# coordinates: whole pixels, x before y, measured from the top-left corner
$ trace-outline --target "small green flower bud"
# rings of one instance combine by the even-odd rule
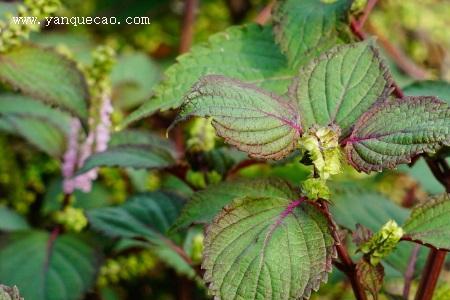
[[[206,177],[208,184],[216,184],[222,181],[222,175],[216,171],[214,170],[206,173]]]
[[[216,136],[214,127],[212,125],[212,118],[197,118],[192,120],[189,130],[189,138],[187,141],[187,146],[190,151],[197,152],[204,152],[211,151],[215,146]]]
[[[80,232],[88,225],[88,221],[82,209],[72,207],[68,206],[62,211],[56,212],[54,217],[56,222],[64,226],[65,230],[76,232]]]
[[[351,6],[351,8],[350,10],[352,14],[357,15],[362,13],[367,4],[367,0],[354,0]]]
[[[105,263],[100,269],[97,284],[100,288],[111,284],[115,284],[122,280],[130,280],[140,276],[145,275],[149,271],[154,268],[156,264],[156,260],[153,254],[149,251],[146,250],[139,253],[126,256],[121,256],[117,258],[112,259],[108,259]]]
[[[327,185],[325,180],[320,178],[309,178],[304,181],[301,186],[303,192],[308,199],[313,200],[319,199],[319,198],[328,200],[329,198],[330,200],[330,191]]]
[[[188,183],[197,188],[202,189],[206,188],[207,184],[206,181],[205,174],[201,172],[197,172],[192,170],[189,170],[186,175],[186,179]]]
[[[112,69],[115,63],[115,58],[116,54],[114,48],[107,46],[103,45],[98,47],[93,51],[92,55],[93,61],[91,65],[83,68],[85,73],[89,88],[90,93],[95,106],[100,104],[101,98],[104,93],[110,90],[111,85],[109,77]]]
[[[40,1],[32,0],[26,0],[23,5],[19,5],[17,10],[18,12],[17,17],[21,18],[25,18],[28,20],[32,20],[29,18],[35,18],[35,22],[17,24],[10,21],[12,23],[0,22],[0,52],[5,52],[14,47],[19,45],[23,40],[27,39],[32,31],[39,31],[40,27],[38,22],[55,13],[60,7],[60,0],[44,0]],[[13,16],[9,14],[7,17],[8,21],[12,20]]]
[[[373,235],[370,240],[360,246],[359,250],[365,254],[369,256],[371,264],[375,266],[384,258],[390,254],[394,250],[404,233],[402,228],[394,221],[390,220],[382,227],[380,231]]]
[[[150,191],[154,191],[158,190],[161,186],[162,181],[160,176],[158,172],[154,171],[153,171],[149,173],[147,179],[147,186]]]
[[[204,247],[204,236],[202,233],[198,233],[193,239],[192,244],[192,252],[191,257],[193,262],[197,263],[201,263]]]

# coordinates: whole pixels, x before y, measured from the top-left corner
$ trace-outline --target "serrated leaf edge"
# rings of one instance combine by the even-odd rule
[[[216,124],[213,116],[206,115],[205,117],[213,117],[212,125],[215,129],[217,134],[223,138],[225,142],[234,146],[240,150],[248,153],[250,157],[262,159],[271,159],[278,160],[283,158],[295,149],[298,140],[303,132],[301,121],[297,106],[295,104],[284,97],[268,91],[246,82],[220,75],[206,75],[196,82],[190,90],[186,93],[179,113],[177,117],[170,126],[167,131],[169,132],[175,125],[190,118],[196,116],[193,114],[188,114],[182,116],[184,109],[193,99],[195,94],[201,94],[200,89],[206,84],[216,81],[224,81],[243,88],[251,89],[271,98],[293,114],[292,115],[296,114],[297,123],[291,121],[279,116],[262,111],[260,111],[270,117],[275,118],[295,130],[295,135],[290,144],[280,151],[271,153],[264,155],[250,152],[246,149],[242,149],[241,143],[232,138],[221,135],[219,125]]]
[[[385,169],[393,169],[400,164],[407,164],[411,163],[412,159],[418,155],[425,153],[432,153],[439,149],[442,146],[450,146],[450,134],[447,139],[433,145],[427,144],[424,150],[417,151],[409,158],[405,158],[399,157],[398,162],[393,162],[383,166],[379,165],[372,165],[368,168],[362,167],[356,164],[351,157],[351,152],[353,148],[353,143],[368,139],[359,139],[354,136],[359,127],[363,127],[366,122],[375,114],[386,107],[393,106],[397,103],[404,103],[419,104],[423,101],[428,101],[433,102],[439,105],[446,106],[446,103],[434,96],[425,96],[421,97],[415,96],[406,96],[403,98],[398,98],[393,102],[388,99],[378,105],[374,106],[361,116],[356,123],[351,134],[345,143],[345,151],[348,162],[357,170],[367,173],[374,171],[380,172]],[[372,139],[379,138],[379,136],[369,138]]]
[[[231,35],[244,34],[252,30],[257,30],[261,32],[269,29],[265,26],[253,23],[232,26],[221,32],[211,35],[206,42],[199,43],[192,48],[191,51],[181,55],[176,58],[176,63],[167,69],[163,74],[161,83],[157,84],[150,99],[136,110],[126,117],[120,126],[120,128],[125,128],[131,124],[160,111],[162,112],[171,109],[176,109],[181,105],[170,105],[169,107],[165,107],[161,109],[157,108],[162,103],[157,103],[156,100],[160,97],[169,84],[167,78],[169,78],[178,71],[173,67],[177,66],[192,57],[194,52],[210,51],[212,44],[219,43],[222,41],[229,40]],[[149,110],[143,109],[145,104],[147,107],[151,107],[153,103],[153,108]],[[295,77],[293,75],[289,77]]]
[[[254,198],[240,197],[234,199],[221,210],[219,214],[217,214],[212,223],[206,226],[205,233],[204,250],[201,268],[205,270],[203,278],[207,285],[209,290],[213,295],[215,300],[221,300],[219,287],[214,286],[212,271],[205,266],[205,262],[209,256],[208,245],[210,242],[210,234],[213,225],[219,222],[224,217],[236,208],[234,205],[236,201],[242,201],[247,198],[256,201],[262,198]],[[317,291],[320,287],[321,283],[326,283],[328,280],[328,276],[332,269],[332,260],[337,257],[337,251],[335,245],[336,242],[333,236],[332,231],[330,234],[335,242],[330,246],[326,248],[328,254],[327,257],[325,270],[322,272],[317,274],[317,278],[310,278],[304,289],[304,294],[297,299],[309,299],[312,291]],[[301,201],[301,203],[296,205],[292,208],[291,207],[295,201],[290,201],[289,204],[281,214],[277,222],[282,222],[282,220],[292,213],[292,210],[303,204],[312,206],[322,214],[315,205],[308,204],[308,201]],[[273,197],[276,199],[281,199],[286,200],[285,198],[277,197]],[[291,211],[286,214],[289,209]],[[272,226],[276,226],[275,222]]]
[[[387,65],[383,59],[378,49],[375,45],[375,39],[372,38],[368,40],[356,43],[339,45],[323,53],[319,56],[309,61],[306,65],[302,66],[290,85],[286,94],[289,99],[296,102],[296,95],[298,90],[305,87],[298,86],[300,79],[297,75],[307,70],[309,72],[313,70],[318,63],[324,60],[330,60],[343,49],[351,47],[353,48],[364,43],[369,44],[370,49],[374,55],[373,58],[379,61],[379,68],[382,72],[382,75],[386,81],[383,91],[374,102],[369,109],[369,112],[374,107],[385,101],[393,91],[393,87],[394,81]],[[329,121],[331,122],[327,125],[337,125],[335,119],[342,103],[340,103],[334,115],[334,119]],[[308,129],[306,125],[302,123],[301,126],[306,130]],[[346,136],[344,135],[339,138],[343,140]],[[352,128],[348,131],[352,133]],[[360,118],[364,113],[357,117]],[[299,109],[299,113],[301,116],[301,112]]]

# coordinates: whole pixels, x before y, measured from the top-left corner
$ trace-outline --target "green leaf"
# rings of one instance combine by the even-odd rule
[[[339,27],[348,27],[347,17],[352,1],[348,0],[327,1],[311,0],[286,0],[279,1],[274,10],[273,17],[275,38],[282,50],[287,56],[290,65],[298,66],[337,44],[342,42],[339,31]]]
[[[1,207],[0,205],[0,231],[12,231],[28,229],[30,227],[25,219],[25,218],[14,211],[6,207]]]
[[[34,32],[30,37],[31,42],[45,48],[51,48],[64,52],[68,51],[73,59],[80,63],[87,65],[92,64],[92,58],[91,54],[95,47],[95,42],[92,36],[84,34],[83,32],[77,31],[46,31]],[[68,9],[67,5],[64,9]]]
[[[346,144],[345,149],[349,161],[356,169],[364,172],[379,171],[386,168],[393,168],[402,163],[409,163],[414,156],[425,152],[432,153],[444,145],[450,145],[450,107],[445,103],[433,97],[406,97],[393,102],[388,101],[375,107],[363,115],[357,122],[353,131]]]
[[[444,186],[435,178],[427,164],[424,158],[420,158],[416,160],[412,166],[408,165],[400,165],[397,169],[402,172],[406,173],[420,183],[421,187],[429,194],[433,195],[442,194],[445,190]],[[450,159],[447,159],[447,162],[450,163]]]
[[[187,197],[192,196],[193,192],[192,188],[183,180],[173,175],[166,173],[167,174],[163,174],[160,188],[161,190],[172,191],[182,196]]]
[[[88,218],[92,227],[112,237],[140,239],[146,240],[153,251],[166,263],[172,266],[178,271],[191,277],[195,275],[194,271],[185,260],[177,251],[178,247],[164,235],[175,220],[179,213],[183,203],[183,199],[174,194],[158,192],[135,195],[121,206],[102,208],[91,210],[87,213]]]
[[[112,147],[103,152],[95,153],[88,158],[82,168],[76,174],[81,174],[98,167],[122,167],[154,169],[167,167],[173,165],[175,162],[171,154],[160,149],[147,145],[123,145]]]
[[[149,241],[157,241],[162,238],[164,233],[168,230],[178,215],[182,205],[183,199],[173,194],[159,192],[147,193],[134,196],[128,200],[121,206],[101,208],[90,210],[87,215],[92,226],[97,229],[113,237],[132,238],[144,238]]]
[[[13,125],[9,121],[4,118],[1,118],[0,116],[0,131],[11,134],[14,134],[15,132]]]
[[[291,85],[289,93],[292,99],[297,99],[304,131],[315,125],[325,126],[336,123],[341,128],[342,136],[347,136],[350,132],[351,128],[361,115],[369,109],[373,104],[386,98],[390,92],[391,80],[387,68],[380,58],[378,51],[373,45],[373,41],[368,41],[341,46],[338,46],[325,53],[302,68]]]
[[[74,190],[73,195],[75,200],[72,205],[75,208],[80,208],[84,210],[87,210],[111,205],[112,199],[110,190],[103,186],[99,181],[94,181],[90,192],[86,193],[80,190]],[[62,209],[63,204],[61,200],[62,200],[64,196],[62,179],[52,181],[46,185],[46,193],[45,193],[41,210],[43,214],[50,214]]]
[[[5,116],[10,115],[24,117],[31,117],[42,120],[58,128],[68,135],[70,131],[70,122],[71,118],[70,115],[66,114],[55,108],[48,106],[29,97],[18,94],[0,94],[0,115]]]
[[[411,213],[410,217],[406,221],[403,227],[405,232],[405,235],[415,241],[419,241],[423,243],[429,244],[436,248],[443,248],[449,250],[450,248],[450,194],[445,194],[443,195],[429,200],[415,207]]]
[[[221,146],[220,148],[215,148],[212,150],[204,153],[205,158],[205,164],[212,169],[213,169],[220,174],[224,176],[235,166],[249,157],[245,153],[240,151],[236,149],[225,146]]]
[[[75,63],[64,57],[49,49],[43,49],[28,45],[24,45],[6,53],[0,55],[0,80],[34,98],[58,107],[73,114],[81,119],[86,120],[88,113],[87,107],[88,95],[85,79],[77,68]]]
[[[210,223],[223,207],[229,204],[233,199],[243,197],[269,197],[294,198],[299,196],[289,184],[284,181],[276,179],[261,179],[259,180],[245,180],[226,182],[209,186],[204,190],[195,193],[183,209],[172,229],[175,230],[185,228],[192,224],[205,223]]]
[[[109,147],[121,146],[126,145],[149,145],[156,148],[172,153],[174,157],[178,156],[174,143],[170,140],[162,137],[154,133],[147,131],[132,129],[123,130],[112,133],[111,138],[109,142]]]
[[[366,187],[356,188],[351,186],[356,184],[354,182],[350,183],[337,183],[332,186],[332,193],[333,205],[329,206],[335,220],[339,225],[352,230],[356,230],[356,224],[361,224],[367,227],[374,232],[377,232],[379,228],[383,226],[389,220],[395,220],[398,224],[402,224],[406,219],[409,213],[408,210],[397,205],[381,194]],[[358,182],[358,186],[362,186],[364,183]]]
[[[290,82],[295,72],[288,68],[286,59],[274,42],[271,26],[262,26],[251,24],[240,27],[232,27],[223,32],[211,36],[208,43],[194,46],[189,53],[179,56],[176,64],[167,69],[165,73],[165,80],[155,88],[155,96],[127,117],[124,121],[124,126],[150,115],[157,111],[175,108],[181,105],[183,101],[183,96],[190,88],[196,82],[203,76],[210,74],[217,74],[238,79],[281,94],[285,93]]]
[[[358,187],[355,187],[355,181],[347,183],[336,183],[332,189],[332,197],[333,203],[330,207],[331,212],[337,224],[353,231],[356,231],[356,224],[361,224],[368,228],[373,232],[377,232],[387,221],[394,220],[399,224],[403,224],[410,212],[406,209],[397,205],[383,195],[367,187],[363,187],[363,182],[356,182]],[[384,260],[391,266],[401,272],[400,276],[405,272],[408,266],[408,260],[415,245],[408,243],[400,243],[394,251]],[[419,257],[417,269],[420,269],[426,258],[426,251],[421,251]]]
[[[360,260],[356,265],[356,273],[357,277],[364,289],[368,291],[373,297],[373,299],[378,299],[378,294],[382,287],[384,278],[384,269],[382,263],[375,266],[372,265],[368,262],[364,260]]]
[[[195,84],[185,98],[185,102],[175,123],[193,116],[206,117],[212,117],[212,124],[216,130],[217,134],[225,139],[225,141],[248,153],[251,157],[270,159],[281,159],[294,150],[301,132],[299,116],[295,106],[283,98],[271,93],[266,92],[252,85],[246,84],[236,80],[214,75],[207,75]]]
[[[28,300],[73,300],[80,299],[93,285],[95,278],[98,259],[93,249],[80,239],[73,235],[52,235],[42,231],[26,231],[2,237],[0,253],[0,282],[9,285],[17,285],[23,297]]]
[[[207,230],[202,267],[206,270],[205,275],[205,280],[210,283],[209,289],[216,297],[224,300],[233,299],[292,299],[309,298],[312,289],[317,291],[322,281],[326,281],[332,267],[331,260],[335,255],[334,242],[326,217],[314,206],[301,200],[292,201],[286,198],[268,196],[255,198],[246,197],[235,199],[231,204],[224,208]]]
[[[11,115],[0,118],[13,130],[8,132],[9,133],[21,136],[30,143],[51,156],[57,158],[62,156],[66,147],[66,134],[59,128],[40,118],[32,117],[25,117]]]
[[[160,71],[157,65],[147,56],[142,53],[135,52],[137,53],[128,53],[119,58],[112,71],[111,75],[111,79],[113,86],[113,103],[122,108],[133,107],[141,104],[146,100],[151,97],[154,86],[157,84],[160,78]]]
[[[445,81],[436,81],[428,80],[426,81],[418,81],[406,86],[403,90],[406,95],[415,96],[421,96],[425,95],[430,96],[434,96],[446,102],[450,105],[450,83]]]

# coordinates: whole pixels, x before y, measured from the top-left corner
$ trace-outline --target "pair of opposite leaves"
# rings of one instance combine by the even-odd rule
[[[433,152],[443,145],[450,145],[450,107],[444,102],[432,96],[406,97],[399,99],[389,98],[392,91],[392,80],[388,70],[371,40],[335,47],[302,67],[294,78],[286,95],[280,96],[266,91],[247,83],[217,75],[208,75],[199,80],[185,96],[184,103],[176,123],[192,116],[205,117],[212,117],[212,123],[218,134],[231,144],[255,158],[272,159],[282,159],[296,148],[301,135],[314,126],[338,126],[340,130],[340,140],[343,145],[349,162],[358,170],[367,172],[387,168],[392,168],[401,163],[409,163],[412,157],[424,152]]]

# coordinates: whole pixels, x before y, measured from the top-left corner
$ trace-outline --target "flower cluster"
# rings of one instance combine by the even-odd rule
[[[309,199],[319,199],[317,198],[329,199],[330,195],[330,191],[326,184],[326,180],[330,178],[331,175],[335,175],[342,172],[342,156],[339,144],[339,129],[334,127],[314,128],[314,127],[300,139],[299,144],[302,150],[307,153],[314,166],[315,178],[311,178],[304,181],[302,187],[303,191]]]
[[[108,259],[105,263],[100,269],[98,280],[97,284],[102,287],[106,286],[110,284],[115,284],[122,280],[127,280],[138,277],[144,275],[154,268],[157,260],[151,252],[145,249],[144,251],[134,254],[126,256],[122,256],[115,259]]]
[[[384,258],[390,254],[393,251],[403,235],[403,230],[394,220],[390,220],[382,227],[380,231],[376,233],[366,242],[362,244],[359,248],[360,251],[368,256],[371,264],[375,266]]]
[[[307,178],[302,184],[302,190],[305,195],[308,199],[330,199],[330,191],[326,183],[326,181],[320,178]]]
[[[111,193],[111,197],[110,199],[113,204],[120,204],[126,201],[127,195],[127,184],[123,177],[123,173],[119,169],[115,168],[103,168],[99,170],[99,174],[102,178],[102,182],[105,186]]]
[[[339,174],[342,168],[341,165],[342,157],[339,145],[339,135],[338,130],[328,127],[323,128],[313,128],[301,138],[300,143],[303,149],[305,149],[308,153],[320,178],[327,180],[332,175]]]
[[[191,254],[191,258],[194,263],[201,263],[203,255],[204,247],[204,235],[201,233],[195,235],[192,241],[192,247]]]
[[[34,151],[25,148],[16,154],[8,137],[4,135],[0,135],[0,206],[5,204],[13,208],[21,214],[25,214],[29,212],[31,205],[37,200],[37,195],[45,192],[45,179],[59,171],[59,162],[56,160],[46,155],[38,154]],[[22,160],[23,164],[20,163]]]
[[[212,118],[195,118],[191,122],[189,130],[189,137],[187,141],[187,147],[189,151],[196,152],[205,152],[210,151],[215,148],[216,137],[215,130],[212,124]]]
[[[91,97],[89,125],[90,129],[88,134],[83,143],[79,142],[81,127],[80,122],[76,119],[72,120],[71,132],[68,138],[68,143],[66,152],[64,156],[64,163],[62,168],[64,179],[64,192],[68,194],[72,193],[75,189],[79,189],[85,192],[89,192],[92,187],[92,181],[96,179],[98,175],[98,169],[93,169],[86,173],[74,177],[76,169],[82,166],[86,160],[92,153],[106,151],[110,137],[111,123],[111,116],[113,109],[111,102],[111,84],[109,79],[109,75],[113,66],[115,54],[113,48],[102,46],[97,48],[93,54],[93,64],[84,70],[87,80]]]
[[[219,183],[222,179],[222,175],[221,175],[216,171],[214,170],[205,172],[199,171],[188,170],[186,177],[187,182],[193,186],[194,187],[199,189],[203,189],[207,187],[207,186],[211,184],[215,184]]]
[[[60,7],[60,0],[25,0],[23,5],[18,5],[18,11],[17,20],[21,20],[18,22],[12,22],[13,15],[9,14],[6,19],[11,23],[7,23],[4,21],[0,21],[0,52],[4,52],[20,44],[23,40],[28,38],[29,34],[33,31],[38,31],[40,27],[39,22],[49,16],[55,13]],[[22,20],[29,20],[29,22],[22,22]]]
[[[64,226],[64,228],[68,231],[76,232],[80,232],[88,225],[88,221],[82,209],[71,207],[73,206],[67,206],[61,211],[57,211],[54,216],[56,222]]]
[[[25,180],[20,168],[17,163],[17,159],[12,149],[9,147],[8,142],[5,136],[0,136],[0,204],[8,204],[21,214],[26,214],[29,210],[30,205],[35,201],[35,195],[27,190]]]

